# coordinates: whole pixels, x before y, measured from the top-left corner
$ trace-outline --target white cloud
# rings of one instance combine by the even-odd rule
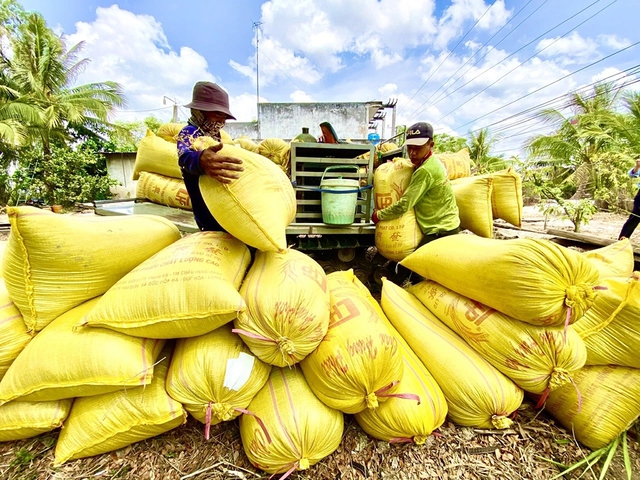
[[[561,37],[542,39],[535,48],[541,57],[550,58],[555,58],[557,62],[563,65],[580,64],[589,63],[599,58],[598,45],[595,41],[589,38],[583,38],[577,31],[573,31],[569,36],[562,38]]]
[[[303,103],[314,102],[314,100],[312,96],[301,90],[295,90],[290,96],[291,101],[295,103]]]
[[[609,47],[613,49],[618,50],[627,47],[633,43],[629,39],[625,38],[620,38],[614,34],[600,34],[597,38],[602,45]]]
[[[137,15],[114,5],[108,8],[97,8],[95,22],[76,22],[76,32],[64,37],[68,47],[84,41],[85,45],[80,54],[80,58],[86,57],[91,59],[89,66],[77,79],[78,84],[109,80],[117,82],[123,86],[128,105],[128,112],[119,112],[117,118],[125,120],[139,119],[152,114],[164,120],[171,119],[172,106],[161,104],[165,95],[176,100],[180,106],[190,101],[192,88],[196,81],[203,80],[216,81],[215,77],[208,71],[208,63],[204,57],[190,48],[184,47],[177,52],[171,49],[160,23],[148,15]]]

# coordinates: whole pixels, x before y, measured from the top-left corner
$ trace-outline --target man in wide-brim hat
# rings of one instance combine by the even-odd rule
[[[203,174],[209,175],[222,183],[229,183],[235,179],[239,178],[239,172],[243,172],[242,160],[220,154],[222,144],[199,151],[192,148],[193,141],[198,137],[208,136],[220,142],[220,131],[224,126],[227,119],[235,119],[229,109],[228,95],[221,87],[214,83],[201,81],[196,83],[193,89],[192,101],[184,107],[191,108],[191,115],[186,126],[180,132],[177,143],[179,162],[184,182],[190,197],[195,219],[200,230],[213,231],[220,231],[224,230],[211,214],[203,199],[199,185],[199,177]]]

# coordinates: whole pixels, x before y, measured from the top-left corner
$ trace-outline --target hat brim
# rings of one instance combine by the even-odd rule
[[[428,138],[418,138],[406,139],[405,144],[405,145],[418,146],[422,146],[431,141],[431,139],[427,137]]]
[[[230,119],[237,120],[231,113],[228,108],[218,105],[206,103],[192,102],[183,106],[186,108],[194,109],[207,112],[219,112],[223,113]]]

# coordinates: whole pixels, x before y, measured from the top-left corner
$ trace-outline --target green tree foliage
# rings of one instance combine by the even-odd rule
[[[455,153],[463,149],[466,145],[466,141],[464,138],[451,136],[445,133],[440,134],[434,134],[434,153]]]
[[[490,151],[499,139],[499,137],[492,137],[487,128],[478,131],[476,135],[475,131],[469,133],[470,137],[468,142],[469,154],[473,165],[472,174],[484,174],[493,172],[507,168],[510,164],[501,156],[491,155]]]

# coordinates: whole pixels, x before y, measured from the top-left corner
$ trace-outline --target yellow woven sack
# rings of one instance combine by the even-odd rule
[[[198,232],[184,237],[141,264],[125,276],[103,295],[94,309],[83,318],[81,325],[106,328],[137,337],[169,339],[191,337],[207,333],[232,320],[247,307],[238,291],[250,262],[250,252],[244,244],[225,232]]]
[[[0,383],[0,405],[18,398],[22,401],[51,401],[68,398],[97,395],[136,386],[149,384],[153,376],[153,365],[165,341],[136,338],[104,329],[86,329],[74,332],[74,325],[96,305],[98,298],[84,303],[60,316],[32,339],[14,361]]]
[[[423,235],[416,220],[414,211],[412,208],[399,218],[379,222],[376,227],[375,234],[375,243],[379,253],[389,260],[398,262],[414,251],[422,239]],[[379,166],[374,173],[374,196],[376,209],[383,209],[398,201],[408,186],[414,169],[409,159],[402,158],[394,158],[392,162],[388,162]]]
[[[309,384],[318,398],[328,406],[347,413],[357,413],[368,408],[373,409],[388,398],[389,394],[395,393],[403,372],[403,364],[397,341],[391,334],[378,313],[361,293],[352,270],[334,272],[326,276],[331,297],[331,313],[328,333],[319,346],[300,363]]]
[[[278,366],[290,366],[299,362],[318,346],[327,332],[329,321],[329,294],[326,277],[323,269],[314,259],[296,250],[290,250],[283,254],[272,252],[257,252],[253,264],[244,281],[240,292],[248,308],[234,320],[235,332],[240,334],[253,353],[264,362]]]
[[[19,440],[34,437],[43,433],[48,432],[60,427],[70,412],[73,399],[65,399],[61,400],[48,402],[22,402],[14,401],[0,406],[0,442],[5,442]]]
[[[22,316],[17,308],[10,299],[3,280],[0,279],[0,381],[3,377],[11,364],[32,338],[32,335],[28,334]]]
[[[435,379],[442,390],[447,401],[449,418],[456,424],[481,428],[507,428],[513,423],[508,416],[519,407],[523,399],[523,391],[469,346],[457,335],[439,321],[416,297],[384,278],[381,302],[382,307],[389,320],[410,346]]]
[[[140,172],[145,171],[155,173],[174,178],[182,178],[181,171],[178,162],[178,155],[176,143],[172,141],[168,141],[154,134],[148,130],[146,136],[139,141],[132,179],[138,180]]]
[[[136,196],[140,198],[145,198],[155,203],[181,209],[192,210],[191,200],[183,180],[148,172],[140,172],[139,179],[136,185]]]
[[[235,140],[236,145],[246,150],[250,151],[254,153],[259,153],[259,145],[254,142],[249,138],[245,136],[241,136]],[[223,141],[223,143],[227,143]]]
[[[180,123],[165,123],[159,127],[157,132],[157,136],[167,141],[172,143],[177,144],[178,138],[180,131],[187,125]]]
[[[355,419],[365,432],[375,438],[395,443],[406,442],[422,445],[433,430],[441,426],[444,422],[448,410],[446,400],[442,391],[431,374],[400,334],[386,317],[380,306],[363,284],[357,278],[354,282],[367,298],[398,342],[404,365],[403,374],[397,390],[400,394],[393,394],[386,402],[382,403],[375,409],[368,409],[355,414]],[[413,401],[415,395],[418,401]]]
[[[0,259],[4,258],[4,253],[8,244],[8,240],[3,240],[1,241],[0,242]],[[0,270],[0,278],[3,278],[1,268]]]
[[[269,473],[291,473],[297,470],[304,470],[315,464],[335,451],[341,442],[343,431],[343,414],[325,405],[316,398],[299,369],[273,368],[267,383],[258,393],[249,405],[249,410],[256,416],[242,415],[239,420],[241,438],[246,455],[254,466]],[[256,418],[263,422],[263,429]]]
[[[492,208],[494,218],[500,218],[511,224],[520,228],[522,225],[522,213],[523,209],[522,190],[522,183],[521,176],[512,168],[507,169],[489,174],[493,181]]]
[[[584,366],[587,356],[586,348],[583,341],[573,329],[565,330],[563,326],[551,327],[537,326],[518,321],[480,303],[473,301],[431,281],[423,281],[407,289],[441,321],[461,337],[486,360],[524,390],[538,394],[554,389],[570,381],[573,373]]]
[[[235,142],[231,136],[223,129],[221,129],[220,132],[221,142],[225,144],[233,145],[236,143]]]
[[[489,177],[478,177],[474,176],[453,180],[451,183],[455,197],[459,212],[460,224],[461,229],[467,229],[480,237],[493,238],[493,218],[491,202],[493,187],[493,180]]]
[[[471,175],[471,162],[468,148],[464,148],[456,153],[438,153],[434,154],[434,157],[440,160],[445,166],[449,179],[451,180],[463,177],[467,177]]]
[[[640,370],[633,368],[609,365],[611,366],[587,366],[578,371],[574,377],[575,385],[567,384],[551,393],[544,408],[584,445],[594,450],[607,446],[622,433],[630,428],[640,414]]]
[[[205,202],[212,214],[224,229],[246,244],[263,251],[283,251],[287,248],[286,235],[286,227],[293,221],[296,211],[295,193],[289,179],[281,169],[267,158],[238,147],[225,145],[219,152],[223,155],[242,159],[244,169],[239,178],[228,184],[224,184],[206,175],[200,176],[200,187]],[[203,149],[212,144],[206,140],[197,142],[193,145]]]
[[[587,365],[605,365],[610,364],[640,368],[640,289],[638,285],[640,273],[636,272],[630,279],[618,278],[608,278],[603,280],[604,290],[600,291],[595,300],[593,305],[573,327],[578,334],[584,341],[587,351]]]
[[[208,437],[209,426],[234,419],[246,410],[250,402],[267,381],[272,366],[264,363],[252,355],[248,348],[237,335],[232,333],[230,326],[223,326],[210,333],[196,337],[178,340],[167,379],[166,388],[171,397],[184,405],[185,409],[200,422],[206,424],[205,438]]]
[[[167,432],[185,423],[187,415],[181,404],[171,398],[165,390],[165,382],[172,349],[165,347],[161,352],[158,363],[154,367],[154,377],[149,385],[88,397],[78,398],[74,401],[71,411],[63,426],[56,444],[54,466],[59,465],[69,460],[88,457],[117,450],[132,444]]]
[[[625,238],[607,246],[589,251],[583,252],[583,256],[588,259],[595,268],[599,271],[601,279],[612,277],[618,277],[627,278],[632,275],[634,267],[634,256],[633,247],[629,239]]]
[[[58,316],[87,300],[101,295],[132,269],[181,237],[176,225],[159,216],[141,215],[118,217],[107,217],[76,215],[59,215],[32,207],[9,207],[8,212],[11,229],[8,246],[3,259],[3,273],[7,289],[12,300],[20,311],[29,331],[39,331]]]
[[[258,153],[263,156],[268,158],[282,169],[286,171],[286,165],[287,160],[286,156],[288,152],[289,145],[283,139],[277,138],[268,138],[261,141],[259,145]]]
[[[511,317],[534,325],[551,326],[576,322],[591,305],[595,295],[593,289],[599,278],[597,270],[579,253],[546,240],[526,238],[507,241],[483,238],[472,235],[454,235],[441,238],[422,247],[401,262],[407,268],[464,296],[493,308]]]

